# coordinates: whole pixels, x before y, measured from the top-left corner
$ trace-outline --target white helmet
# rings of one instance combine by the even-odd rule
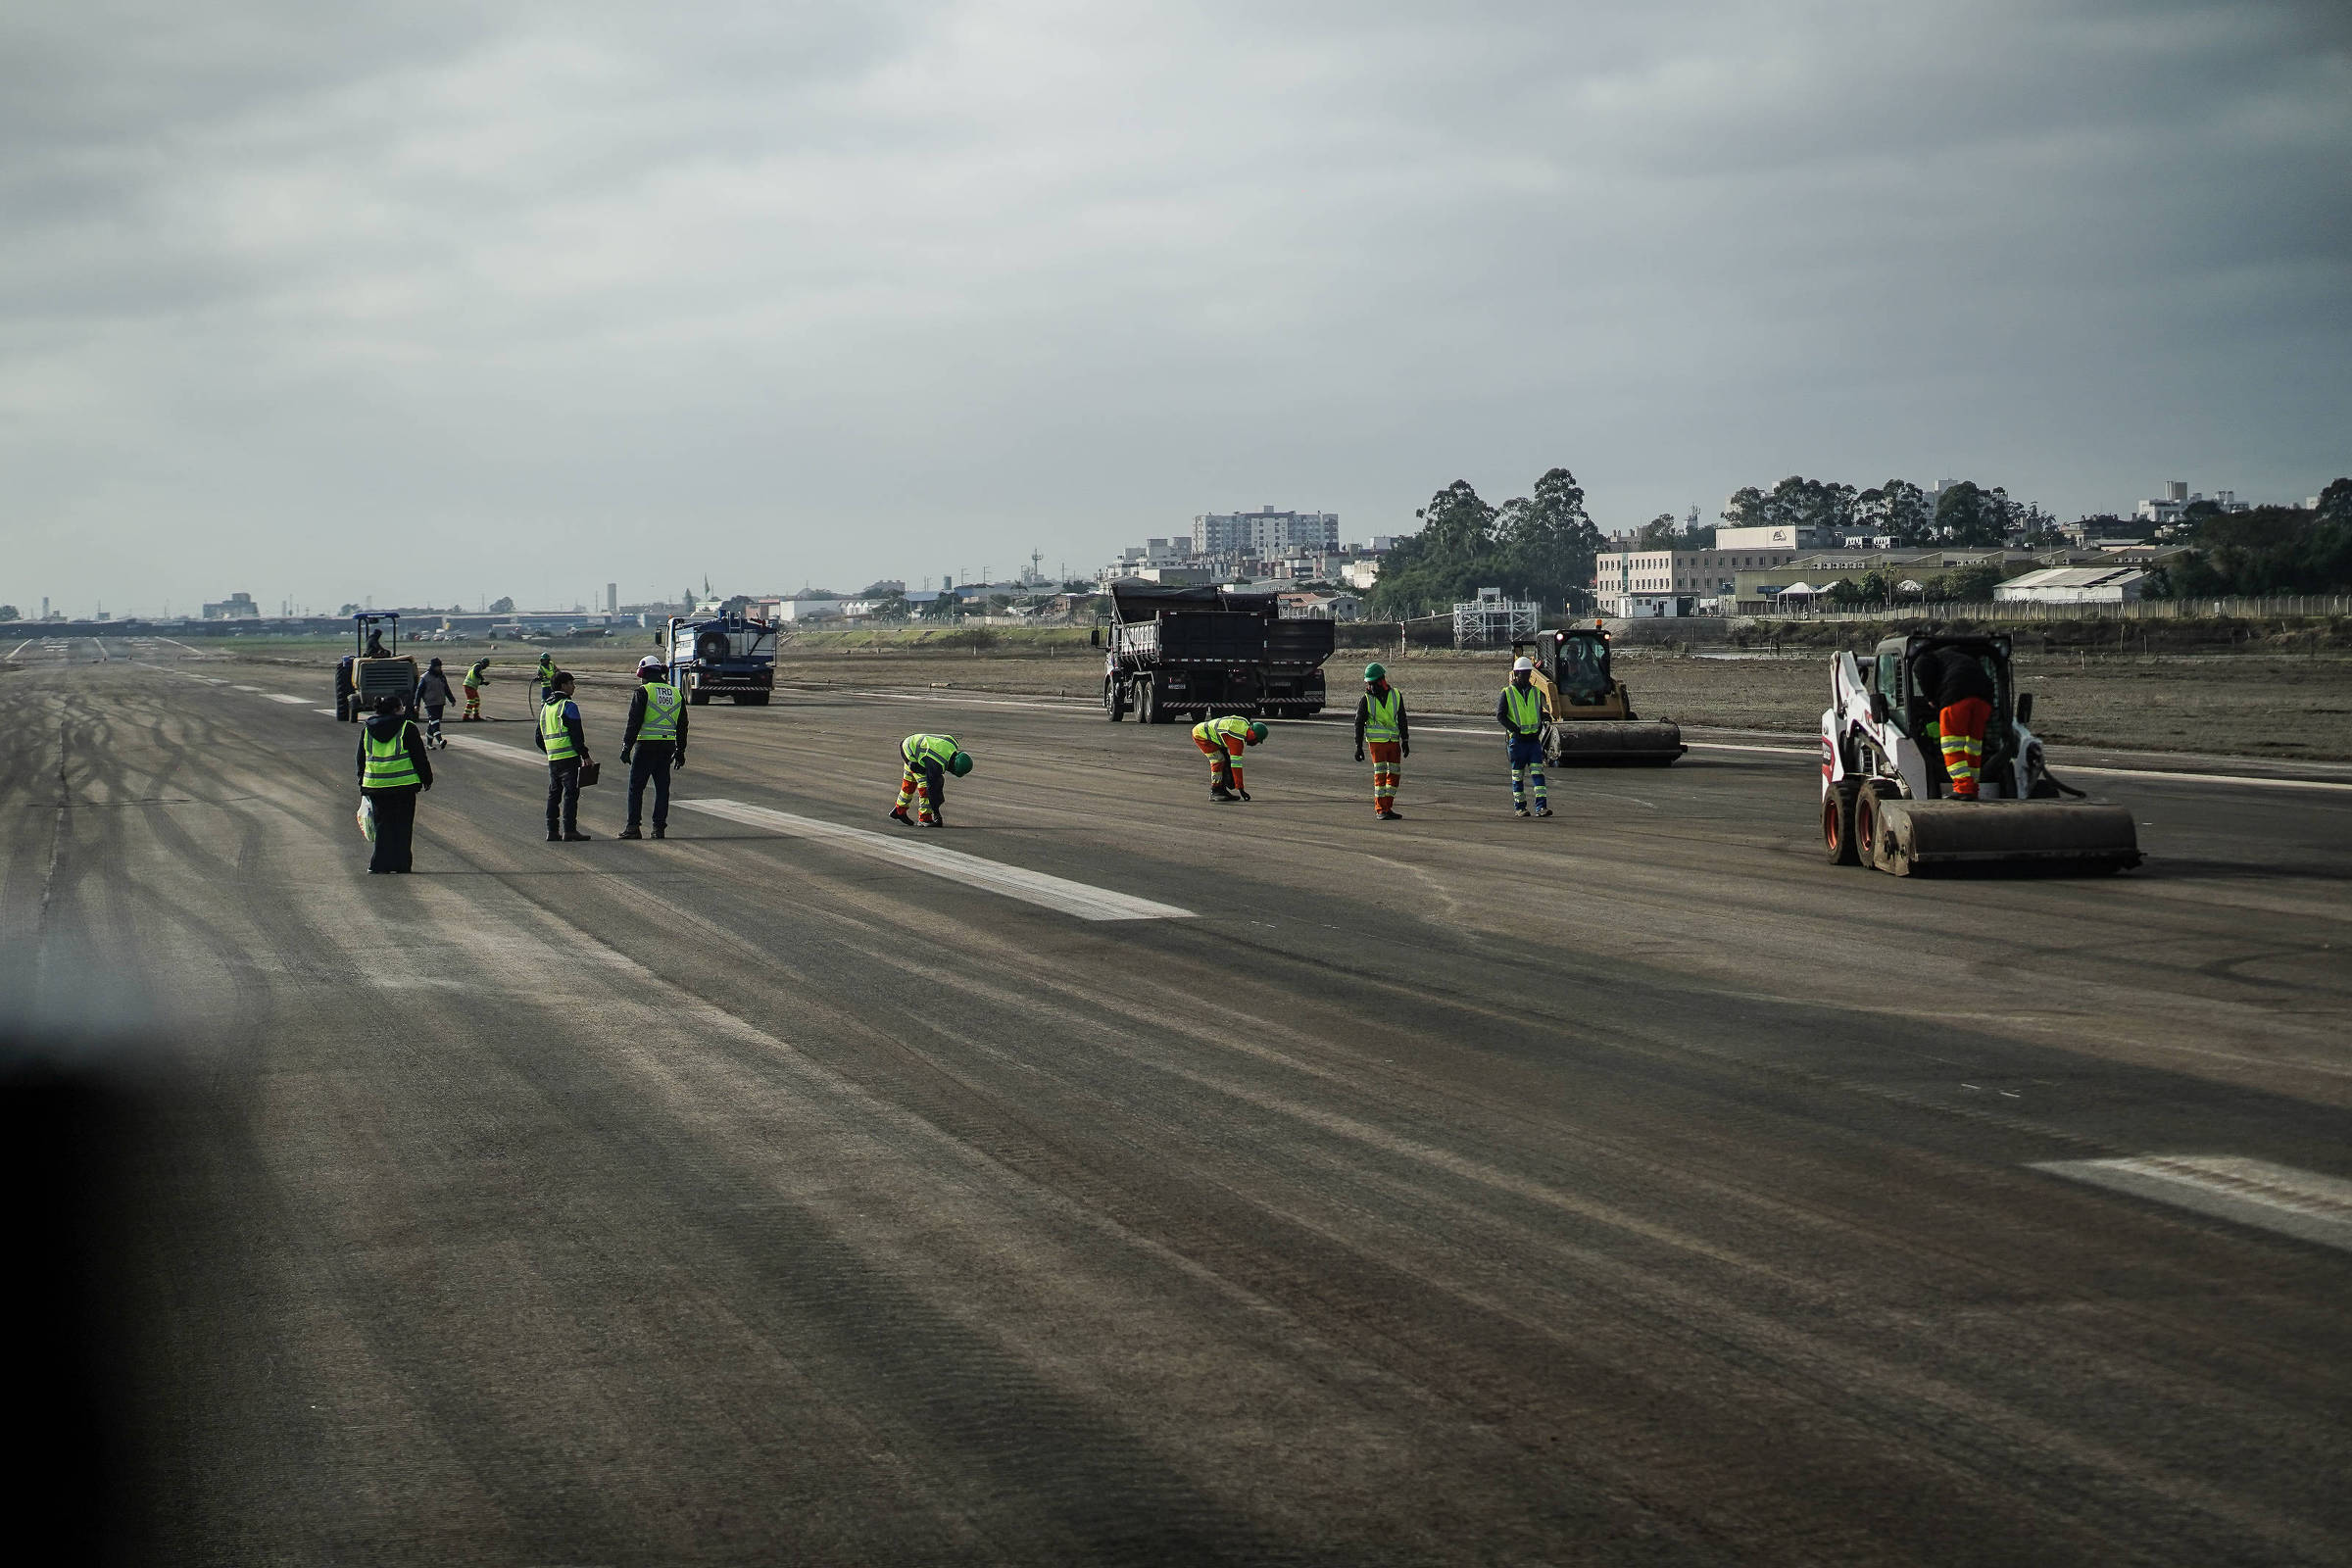
[[[650,670],[666,670],[667,666],[666,662],[659,656],[649,655],[642,658],[637,668],[641,675]]]
[[[1531,672],[1536,668],[1532,660],[1526,657],[1520,657],[1513,662],[1512,673]]]

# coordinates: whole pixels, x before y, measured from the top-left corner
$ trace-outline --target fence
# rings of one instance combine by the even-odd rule
[[[1801,609],[1778,604],[1743,601],[1738,607],[1738,617],[1828,621],[1913,619],[2037,622],[2094,619],[2156,620],[2352,615],[2352,595],[2145,600],[2117,603],[2061,603],[2034,601],[1941,603],[1905,602],[1874,605],[1826,605]]]

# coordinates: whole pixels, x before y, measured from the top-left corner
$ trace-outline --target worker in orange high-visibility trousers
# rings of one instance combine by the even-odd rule
[[[1210,799],[1218,803],[1247,802],[1251,799],[1244,787],[1243,754],[1246,748],[1263,743],[1269,731],[1265,724],[1234,714],[1198,723],[1191,732],[1200,750],[1210,758]]]
[[[1356,761],[1365,761],[1368,750],[1373,769],[1373,803],[1378,820],[1401,819],[1394,805],[1400,778],[1401,762],[1409,754],[1409,725],[1400,694],[1388,681],[1385,666],[1376,662],[1366,665],[1364,672],[1365,693],[1355,715]]]
[[[1923,694],[1937,710],[1940,752],[1954,800],[1979,801],[1985,735],[1998,688],[1978,654],[1953,646],[1929,651],[1914,662],[1914,673]]]

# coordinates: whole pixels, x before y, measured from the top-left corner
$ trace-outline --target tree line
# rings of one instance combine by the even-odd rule
[[[2208,502],[2191,505],[2183,519],[2193,527],[2187,554],[2159,567],[2151,587],[2155,597],[2192,598],[2336,593],[2352,592],[2352,478],[2339,477],[2325,488],[2316,509],[2268,506],[2230,514]]]
[[[1576,608],[1589,598],[1595,558],[1604,541],[1586,510],[1585,492],[1567,467],[1552,467],[1536,481],[1532,493],[1495,506],[1485,501],[1465,479],[1441,488],[1416,514],[1423,523],[1418,533],[1399,540],[1386,556],[1368,605],[1376,615],[1398,618],[1441,612],[1485,587],[1499,587],[1509,598]]]
[[[2030,541],[2056,537],[2056,518],[2037,506],[2014,500],[2002,486],[1986,488],[1967,479],[1948,486],[1932,499],[1921,486],[1896,478],[1866,488],[1791,475],[1767,491],[1750,485],[1736,492],[1720,516],[1727,527],[1784,525],[1891,536],[1899,547],[1936,546],[1994,547],[2021,536]]]

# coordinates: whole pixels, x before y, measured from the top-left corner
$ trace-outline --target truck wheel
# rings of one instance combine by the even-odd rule
[[[1822,801],[1822,825],[1825,858],[1833,865],[1855,865],[1860,859],[1855,841],[1858,785],[1852,780],[1835,781]]]
[[[1125,694],[1122,684],[1114,678],[1106,677],[1103,684],[1102,703],[1106,720],[1110,722],[1118,722],[1123,718],[1125,711]]]
[[[1138,723],[1148,725],[1161,722],[1156,699],[1155,682],[1152,677],[1146,676],[1138,682],[1136,709]]]

